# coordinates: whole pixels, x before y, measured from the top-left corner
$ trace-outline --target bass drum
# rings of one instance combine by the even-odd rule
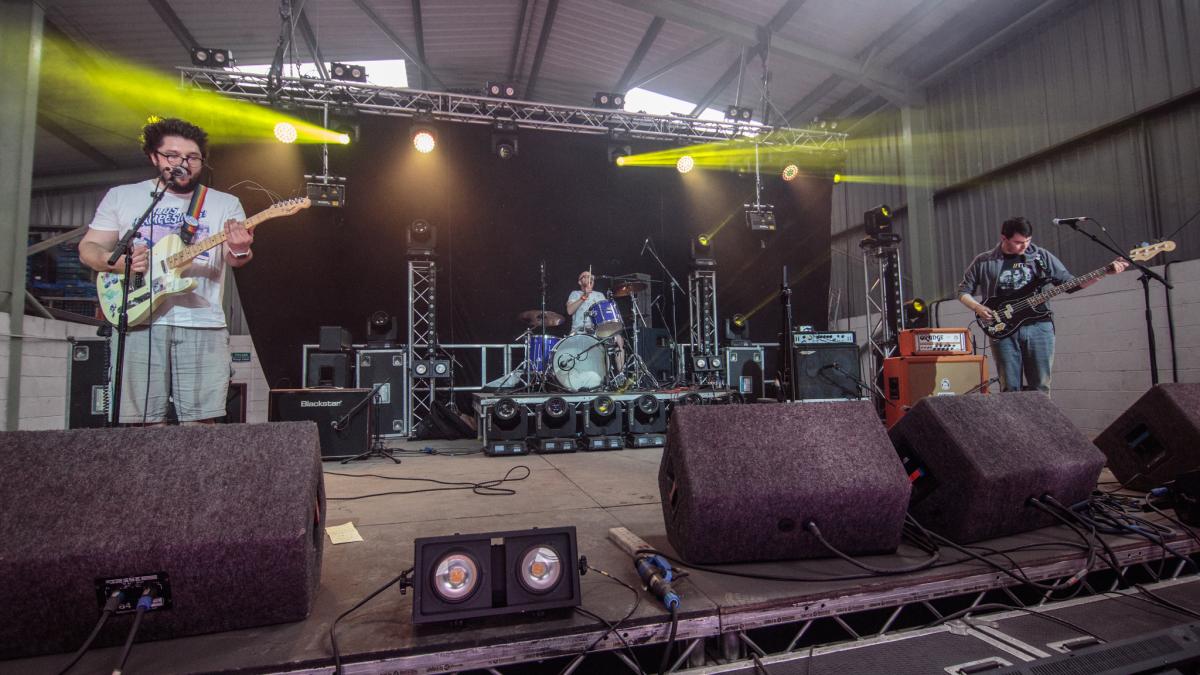
[[[576,334],[561,340],[555,347],[552,353],[550,369],[554,380],[567,391],[576,392],[601,388],[605,383],[607,376],[607,355],[603,343],[594,336],[585,334]]]

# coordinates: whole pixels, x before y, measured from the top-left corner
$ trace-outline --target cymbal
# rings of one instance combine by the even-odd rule
[[[614,285],[611,294],[614,297],[626,297],[638,292],[645,290],[648,286],[644,282],[632,281],[625,281]]]
[[[548,327],[556,327],[563,324],[566,320],[564,316],[551,311],[547,311],[543,314],[537,310],[530,310],[519,313],[518,318],[532,327],[541,327],[543,324]]]

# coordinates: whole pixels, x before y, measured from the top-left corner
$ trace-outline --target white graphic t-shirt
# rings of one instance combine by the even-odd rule
[[[226,322],[222,304],[222,295],[225,270],[223,245],[218,245],[197,256],[181,276],[196,281],[196,286],[190,291],[173,295],[164,302],[154,314],[153,321],[157,324],[191,327],[224,327]],[[111,188],[101,202],[90,227],[97,230],[112,231],[123,237],[150,204],[158,180],[150,180]],[[141,227],[135,242],[151,248],[169,234],[179,235],[191,201],[191,195],[180,196],[168,191]],[[199,226],[191,242],[198,242],[222,230],[227,219],[245,220],[245,213],[239,200],[231,194],[208,189],[200,215]],[[154,270],[156,261],[152,259],[150,271]]]

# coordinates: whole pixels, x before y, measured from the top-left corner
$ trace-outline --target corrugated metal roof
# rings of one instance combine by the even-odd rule
[[[917,79],[973,48],[980,36],[995,33],[1041,5],[1045,0],[807,0],[791,6],[786,0],[557,0],[427,0],[419,4],[425,57],[433,71],[446,87],[462,90],[479,89],[485,80],[505,80],[516,53],[514,82],[528,85],[548,8],[556,9],[535,85],[534,99],[569,105],[589,105],[595,91],[615,88],[655,15],[651,10],[683,13],[665,22],[632,78],[632,84],[714,39],[718,44],[656,78],[645,88],[685,100],[700,100],[739,58],[748,27],[765,26],[785,9],[795,10],[777,33],[790,44],[816,51],[816,58],[802,58],[776,47],[770,55],[770,99],[777,116],[804,102],[799,120],[841,111],[857,115],[877,107],[879,92],[827,66],[870,57],[870,67],[897,79]],[[189,63],[188,52],[148,0],[41,0],[48,19],[78,42],[166,71]],[[293,0],[304,10],[325,59],[350,62],[404,57],[399,47],[359,7],[363,2],[395,36],[414,52],[419,47],[413,2],[367,0]],[[240,63],[270,63],[282,28],[279,0],[211,0],[201,3],[161,0],[201,46],[231,49]],[[86,93],[42,90],[43,112],[122,166],[142,160],[125,133],[90,127],[71,111],[86,105]],[[38,174],[97,169],[96,161],[43,131],[39,136],[36,170]],[[741,104],[761,108],[761,60],[748,58],[742,81]],[[719,109],[735,101],[736,77],[709,104]],[[294,51],[299,60],[310,60],[308,48],[297,30]]]

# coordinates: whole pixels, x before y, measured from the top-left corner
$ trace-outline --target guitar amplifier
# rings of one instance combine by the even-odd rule
[[[986,387],[980,387],[988,379],[985,356],[961,355],[957,356],[929,356],[895,357],[884,359],[883,377],[886,398],[885,411],[886,425],[890,428],[899,421],[919,399],[929,396],[961,395],[976,390],[986,394]]]
[[[373,431],[382,437],[408,437],[407,425],[409,404],[406,353],[405,349],[359,349],[356,358],[356,387],[370,389],[379,386],[378,402],[374,407]]]
[[[340,459],[357,456],[368,451],[370,444],[370,421],[372,404],[363,400],[373,391],[369,389],[272,389],[269,394],[268,421],[314,421],[318,426],[322,459]],[[334,423],[348,415],[343,429],[334,429]]]
[[[967,328],[926,328],[920,329],[903,330],[899,332],[898,349],[900,356],[955,355],[969,355],[973,353],[972,342]]]
[[[817,342],[793,345],[792,350],[792,370],[793,390],[791,399],[796,401],[842,399],[858,399],[864,397],[859,383],[862,379],[858,345],[852,342],[841,342],[844,338],[838,337],[836,342]],[[810,336],[848,335],[853,340],[854,332],[840,334],[805,333]]]

